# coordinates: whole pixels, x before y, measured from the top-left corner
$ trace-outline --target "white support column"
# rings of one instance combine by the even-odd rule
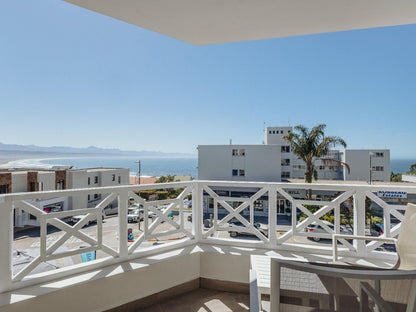
[[[272,187],[270,187],[268,191],[268,200],[269,198],[268,208],[269,218],[268,216],[269,222],[269,235],[270,243],[274,248],[277,244],[277,195],[276,191],[277,192],[276,188]]]
[[[118,213],[119,221],[119,229],[118,233],[119,239],[119,254],[121,259],[123,259],[127,258],[128,254],[128,244],[127,237],[128,233],[127,228],[127,220],[128,200],[129,196],[127,191],[123,191],[119,193],[118,199],[119,215]]]
[[[12,258],[13,236],[13,211],[12,202],[4,196],[0,196],[0,211],[2,215],[0,219],[0,246],[2,251],[0,253],[0,294],[11,289],[12,265]]]
[[[202,186],[200,182],[195,181],[194,183],[193,181],[192,200],[192,230],[195,237],[196,242],[200,242],[202,239],[202,235],[203,201],[203,190]]]
[[[390,224],[391,216],[390,207],[388,206],[383,209],[384,233],[386,238],[387,237],[391,237],[391,222]]]
[[[279,312],[280,310],[280,263],[272,259],[270,260],[271,264],[270,288],[270,311],[273,312]]]
[[[339,234],[340,232],[340,205],[338,204],[336,204],[334,208],[334,229],[336,234]]]
[[[365,236],[365,199],[366,197],[364,191],[358,189],[353,196],[354,204],[354,217],[353,221],[354,229],[354,236]],[[353,244],[357,251],[357,256],[362,257],[366,257],[366,250],[365,241],[361,240],[354,240]]]

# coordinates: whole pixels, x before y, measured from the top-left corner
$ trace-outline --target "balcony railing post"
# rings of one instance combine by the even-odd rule
[[[2,250],[0,253],[0,293],[10,290],[11,287],[12,269],[13,227],[13,214],[12,202],[4,196],[0,196],[0,209],[2,216],[0,219],[0,245]]]
[[[276,246],[277,242],[277,192],[276,188],[270,186],[268,195],[269,201],[268,205],[269,209],[269,218],[268,216],[269,222],[269,226],[268,224],[269,230],[269,235],[270,243],[272,246]]]
[[[127,214],[128,206],[127,208],[128,197],[128,193],[127,191],[124,191],[120,192],[118,197],[119,217],[119,229],[118,233],[119,239],[119,254],[121,259],[123,259],[127,258],[128,254],[128,242],[127,238],[128,234],[127,223]]]
[[[366,217],[365,210],[365,202],[366,196],[363,190],[357,190],[353,196],[354,210],[354,216],[353,220],[354,230],[354,235],[359,236],[365,236],[365,221]],[[366,248],[365,241],[358,240],[354,240],[353,244],[357,251],[357,256],[366,256]]]
[[[203,193],[202,195],[203,190],[201,182],[195,181],[192,193],[192,227],[193,233],[195,237],[196,242],[200,242],[202,239],[202,233],[203,203],[202,204],[203,197]]]

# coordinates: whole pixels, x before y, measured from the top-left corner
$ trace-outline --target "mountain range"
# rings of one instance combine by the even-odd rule
[[[132,156],[151,157],[170,157],[181,158],[194,157],[197,155],[182,153],[168,153],[157,151],[148,151],[144,150],[140,151],[124,151],[119,149],[103,148],[92,146],[85,148],[80,148],[61,146],[44,147],[33,145],[28,145],[6,144],[0,142],[0,151],[31,152],[55,153],[64,154],[80,154],[103,155]]]

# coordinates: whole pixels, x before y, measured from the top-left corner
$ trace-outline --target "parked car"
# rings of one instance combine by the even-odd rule
[[[305,230],[306,232],[321,233],[328,233],[323,227],[315,222],[313,222],[313,223],[306,227]],[[344,226],[340,226],[340,234],[351,235],[353,234],[352,231]],[[334,225],[328,221],[324,220],[322,222],[326,225],[332,230],[334,230]],[[313,240],[317,242],[321,240],[323,238],[317,237],[312,237]]]
[[[148,218],[152,218],[152,219],[157,217],[157,214],[154,212],[150,210],[148,210]]]
[[[241,227],[245,228],[245,225],[243,224],[239,221],[235,219],[233,219],[229,222],[229,226],[230,228],[228,232],[229,233],[231,237],[235,237],[238,235],[253,236],[257,236],[251,232],[247,231],[238,231],[231,229],[234,227]],[[256,229],[265,236],[268,237],[268,231],[267,227],[263,226],[259,223],[258,222],[254,222],[253,224]]]
[[[377,223],[372,225],[370,229],[370,234],[373,236],[380,236],[384,234],[384,223]],[[395,227],[398,224],[396,223],[391,223],[391,228]]]
[[[84,214],[82,215],[76,215],[71,217],[70,220],[74,224],[78,222],[87,215]],[[97,222],[96,214],[94,214],[94,216],[90,219],[86,225]],[[104,220],[105,216],[104,211],[102,213],[102,220]]]
[[[118,214],[118,206],[108,205],[110,206],[108,206],[104,208],[104,212],[105,216],[111,215]]]
[[[129,212],[127,216],[127,219],[129,223],[132,222],[137,222],[142,220],[143,218],[143,213],[144,213],[142,209],[136,209],[130,210],[129,208]]]

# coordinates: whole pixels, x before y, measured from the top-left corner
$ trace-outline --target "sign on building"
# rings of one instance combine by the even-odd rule
[[[377,194],[378,197],[389,198],[407,198],[407,192],[399,191],[378,191]]]

